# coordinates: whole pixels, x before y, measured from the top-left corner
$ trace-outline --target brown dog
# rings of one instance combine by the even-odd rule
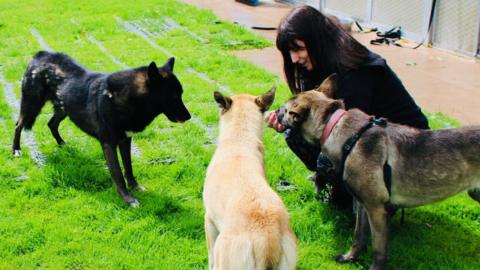
[[[279,112],[279,120],[283,125],[299,129],[308,142],[321,146],[322,152],[330,161],[336,173],[358,201],[357,217],[352,248],[348,253],[337,257],[337,262],[349,262],[355,260],[366,247],[369,229],[372,233],[374,260],[370,269],[382,269],[387,259],[387,221],[389,209],[401,207],[414,207],[439,201],[468,189],[471,197],[480,202],[480,126],[437,130],[421,130],[383,121],[373,121],[372,117],[356,109],[341,111],[345,108],[342,101],[332,99],[336,87],[332,75],[322,83],[319,89],[302,93],[292,98]],[[351,144],[352,138],[355,134],[359,136],[356,143]],[[344,147],[348,139],[351,150]]]
[[[235,269],[241,270],[250,269],[262,270],[267,269],[295,269],[297,256],[296,251],[296,238],[290,226],[287,211],[279,196],[271,189],[265,177],[262,138],[263,118],[262,114],[272,103],[274,99],[274,88],[265,94],[257,97],[248,95],[238,95],[230,97],[226,97],[216,91],[214,97],[222,110],[220,122],[220,133],[217,148],[208,168],[203,194],[205,210],[205,229],[208,248],[209,268],[218,270]]]

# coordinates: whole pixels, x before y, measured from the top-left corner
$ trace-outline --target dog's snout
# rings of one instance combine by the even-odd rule
[[[277,116],[278,122],[282,123],[284,116],[286,112],[286,111],[285,107],[280,107],[282,108],[277,109],[275,112]]]

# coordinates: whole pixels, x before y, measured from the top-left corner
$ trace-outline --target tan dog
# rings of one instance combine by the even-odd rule
[[[295,269],[297,256],[296,249],[296,238],[290,226],[287,211],[279,196],[272,190],[266,180],[264,168],[262,135],[263,123],[263,113],[273,103],[275,88],[265,94],[257,97],[248,95],[238,95],[227,98],[218,92],[214,94],[215,99],[221,108],[220,131],[218,146],[208,168],[203,194],[204,205],[206,210],[205,217],[205,230],[208,247],[209,269],[223,270],[230,269],[246,270],[253,269]]]
[[[366,247],[369,229],[372,233],[374,260],[370,269],[382,269],[387,259],[387,222],[389,209],[401,207],[414,207],[439,201],[463,191],[468,190],[471,197],[480,202],[480,126],[451,129],[433,130],[421,130],[387,122],[377,121],[361,135],[349,154],[344,156],[343,147],[347,140],[357,133],[371,121],[372,117],[356,109],[352,109],[345,112],[338,110],[345,108],[342,101],[332,99],[335,88],[331,75],[316,91],[304,92],[292,98],[279,112],[279,121],[284,125],[299,129],[307,141],[313,144],[321,145],[322,152],[331,162],[336,173],[359,202],[353,245],[350,251],[336,258],[338,262],[347,262],[355,260]],[[324,131],[331,129],[329,136],[324,136]],[[336,125],[330,124],[335,118],[339,119]]]

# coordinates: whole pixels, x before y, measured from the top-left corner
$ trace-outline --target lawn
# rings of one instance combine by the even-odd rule
[[[239,26],[222,21],[209,12],[173,0],[151,1],[45,1],[0,1],[0,269],[207,269],[207,255],[203,226],[202,187],[206,169],[215,148],[215,138],[218,133],[218,109],[213,99],[213,91],[219,90],[226,94],[243,93],[260,94],[277,85],[277,98],[273,107],[277,107],[289,97],[287,87],[281,79],[261,68],[231,55],[229,51],[273,46],[270,42]],[[45,107],[31,132],[25,133],[22,139],[23,155],[19,158],[12,158],[11,145],[20,96],[20,82],[30,57],[42,48],[68,53],[89,69],[107,72],[146,65],[153,60],[160,64],[173,55],[176,59],[175,72],[184,86],[184,99],[194,118],[183,125],[171,123],[161,115],[143,132],[134,136],[133,168],[137,179],[149,191],[133,193],[141,202],[140,208],[131,209],[117,195],[108,171],[98,142],[84,134],[68,120],[61,123],[60,132],[68,144],[58,148],[46,124],[53,112],[50,105]],[[289,211],[293,228],[299,240],[299,269],[365,269],[371,260],[371,248],[357,264],[337,265],[332,258],[350,247],[353,230],[352,214],[336,210],[317,200],[313,185],[306,179],[309,173],[288,148],[280,135],[269,129],[264,134],[266,169],[269,182],[283,199]],[[464,193],[438,204],[407,210],[404,225],[398,215],[391,221],[390,261],[387,269],[480,269],[480,207]],[[432,127],[458,126],[457,122],[443,115],[428,113]],[[287,178],[293,188],[284,190],[278,183]]]

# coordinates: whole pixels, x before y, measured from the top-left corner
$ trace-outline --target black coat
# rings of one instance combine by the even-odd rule
[[[343,99],[347,108],[357,108],[368,114],[386,118],[390,121],[396,123],[424,129],[429,128],[427,119],[394,72],[387,64],[385,59],[370,51],[367,61],[357,69],[348,71],[342,74],[338,74],[337,87],[335,94],[337,99]]]

